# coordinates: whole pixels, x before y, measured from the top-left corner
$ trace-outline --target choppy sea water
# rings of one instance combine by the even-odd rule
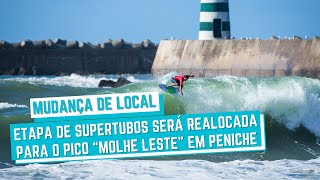
[[[100,79],[116,80],[120,75],[99,75],[81,76],[73,74],[69,76],[60,77],[46,76],[39,77],[25,76],[0,76],[0,147],[1,151],[0,160],[0,179],[90,179],[320,179],[320,81],[315,79],[295,77],[259,78],[242,78],[230,76],[222,76],[211,78],[198,78],[187,81],[184,88],[184,96],[173,96],[165,94],[165,114],[202,113],[224,111],[259,110],[266,113],[267,152],[263,153],[241,153],[176,156],[122,160],[103,160],[79,162],[70,162],[55,164],[37,164],[22,166],[16,166],[11,162],[10,153],[9,128],[10,123],[32,122],[29,111],[29,99],[39,97],[87,95],[114,93],[154,91],[162,92],[158,87],[158,83],[167,83],[174,72],[161,77],[153,77],[149,75],[122,75],[134,83],[118,88],[97,88]]]

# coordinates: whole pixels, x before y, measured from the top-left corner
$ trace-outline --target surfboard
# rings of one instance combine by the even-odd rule
[[[165,92],[171,94],[176,94],[177,92],[177,88],[170,86],[171,87],[167,87],[167,85],[163,84],[159,84],[159,87]]]

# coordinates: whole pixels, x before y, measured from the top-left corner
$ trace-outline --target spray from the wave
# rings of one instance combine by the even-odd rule
[[[12,104],[5,102],[0,102],[0,110],[4,109],[15,108],[28,108],[26,105]]]
[[[174,96],[165,94],[165,114],[203,113],[214,112],[253,110],[259,110],[285,126],[291,130],[301,127],[306,128],[315,135],[320,137],[320,80],[294,76],[286,77],[249,78],[229,76],[220,76],[211,78],[192,78],[185,82],[184,90],[185,96]],[[170,82],[171,77],[175,75],[175,71],[162,76],[156,77],[152,80],[132,84],[122,88],[111,90],[117,93],[126,92],[149,91],[156,91],[163,93],[158,87],[158,84],[165,84]]]
[[[257,110],[266,113],[266,127],[268,152],[264,155],[256,154],[244,154],[208,157],[204,155],[203,159],[217,161],[221,160],[244,159],[268,159],[270,160],[288,158],[299,159],[308,159],[320,156],[320,150],[316,138],[320,136],[320,80],[299,77],[247,78],[242,78],[230,76],[222,76],[211,78],[192,78],[185,82],[184,91],[184,96],[178,95],[170,95],[163,92],[157,85],[162,84],[170,83],[170,79],[175,73],[173,72],[160,77],[153,78],[149,75],[126,75],[126,78],[134,82],[119,88],[92,88],[103,78],[116,80],[120,75],[97,75],[83,76],[75,75],[60,77],[15,77],[13,76],[0,78],[0,102],[7,103],[3,105],[6,109],[0,109],[1,125],[0,132],[3,132],[3,137],[9,137],[8,127],[11,122],[21,123],[31,120],[27,106],[29,103],[30,98],[87,95],[117,93],[142,92],[158,92],[164,94],[165,114],[182,114],[219,112],[228,111]],[[295,148],[295,152],[290,150]],[[197,156],[198,159],[202,157]]]
[[[100,81],[103,80],[108,80],[117,81],[118,78],[121,77],[127,78],[129,81],[134,82],[140,82],[143,80],[134,77],[134,76],[128,74],[120,75],[93,75],[83,76],[75,74],[70,74],[72,75],[58,77],[54,76],[38,77],[34,76],[28,77],[21,77],[23,76],[17,77],[12,76],[10,77],[1,79],[1,81],[6,82],[24,83],[38,86],[43,85],[60,86],[58,87],[67,86],[73,87],[88,88],[97,88]]]
[[[223,76],[214,78],[189,80],[191,81],[185,87],[186,96],[181,97],[185,104],[187,113],[202,113],[207,112],[230,111],[253,110],[259,110],[269,115],[273,118],[285,125],[290,129],[294,129],[302,126],[308,129],[317,136],[320,136],[320,80],[297,77],[267,78],[241,78],[229,76]]]
[[[297,77],[251,78],[242,78],[230,76],[221,76],[212,78],[192,78],[186,82],[184,88],[185,96],[171,96],[166,94],[165,103],[165,114],[200,113],[227,111],[260,110],[290,129],[294,129],[303,126],[320,138],[320,81],[316,79]],[[151,76],[135,75],[121,75],[135,83],[120,88],[96,89],[101,79],[116,80],[120,75],[96,75],[82,76],[74,74],[69,76],[57,77],[13,77],[1,78],[0,85],[2,89],[0,102],[11,102],[7,104],[2,103],[0,108],[25,108],[24,104],[28,104],[29,99],[35,97],[47,97],[49,93],[52,96],[60,96],[103,93],[113,93],[145,91],[155,91],[162,92],[157,85],[161,83],[168,83],[175,72],[172,72],[156,78],[151,78]]]

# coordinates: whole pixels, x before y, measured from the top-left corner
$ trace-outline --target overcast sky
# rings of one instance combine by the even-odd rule
[[[38,40],[52,38],[50,39],[60,38],[69,40],[73,40],[95,42],[103,42],[108,39],[118,39],[122,38],[130,42],[139,42],[145,39],[149,39],[155,42],[172,37],[179,39],[197,39],[199,27],[200,0],[0,0],[0,40],[5,40],[11,42],[15,42],[27,39]],[[320,35],[320,0],[230,0],[231,32],[234,37],[238,38],[243,37],[262,38],[266,39],[273,35],[282,36],[309,36]]]

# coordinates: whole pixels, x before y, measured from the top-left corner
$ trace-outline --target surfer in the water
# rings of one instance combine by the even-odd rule
[[[171,82],[173,83],[169,85],[166,87],[175,86],[179,86],[179,88],[182,96],[183,94],[182,90],[183,88],[183,82],[188,80],[190,76],[191,77],[194,77],[194,75],[186,75],[182,76],[176,76],[172,77]]]

